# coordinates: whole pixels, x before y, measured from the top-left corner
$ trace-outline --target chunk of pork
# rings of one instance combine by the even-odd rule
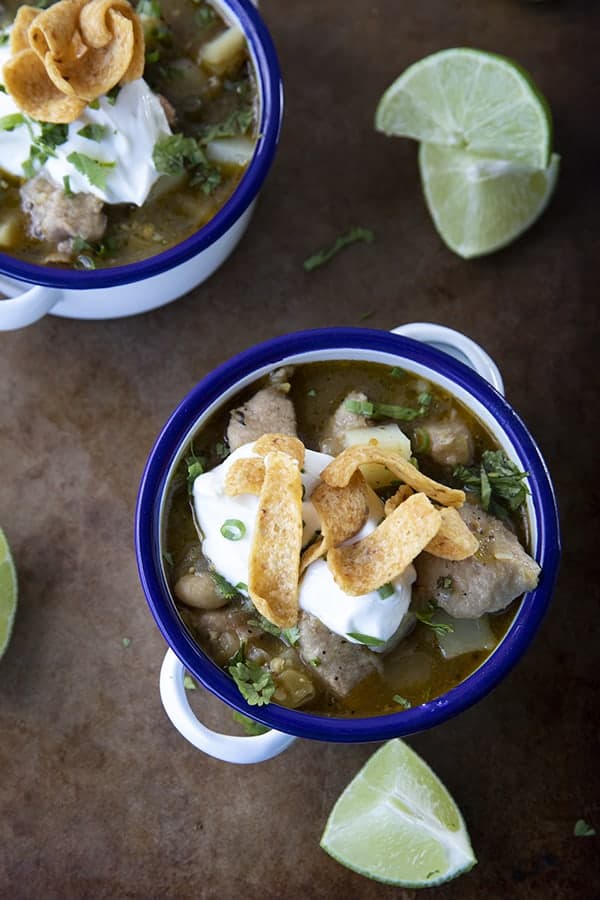
[[[514,599],[537,586],[540,567],[525,551],[514,534],[499,520],[476,506],[468,504],[459,510],[461,516],[480,543],[479,550],[472,556],[462,561],[453,561],[439,558],[424,552],[413,562],[417,570],[416,595],[421,602],[432,601],[456,618],[478,618],[484,614],[502,611]]]
[[[296,435],[296,417],[294,407],[287,393],[288,384],[274,384],[260,390],[243,405],[231,411],[226,435],[229,448],[233,451],[244,444],[254,441],[266,433],[278,433]]]
[[[346,396],[325,425],[319,448],[321,452],[336,456],[345,449],[344,438],[345,432],[351,429],[366,427],[367,423],[365,416],[353,412],[347,409],[345,405],[348,400],[364,402],[368,400],[365,393],[353,391]]]
[[[429,454],[436,463],[447,466],[468,465],[473,461],[474,446],[472,437],[465,421],[457,414],[456,410],[453,410],[447,418],[435,423],[427,424],[423,426],[429,437],[430,443]]]
[[[303,659],[306,663],[315,665],[314,676],[320,680],[338,697],[345,697],[366,678],[376,673],[382,674],[382,660],[367,647],[349,642],[340,636],[331,632],[320,620],[308,613],[302,611],[299,621],[299,633],[298,648]],[[318,664],[311,662],[318,660]]]
[[[56,245],[60,251],[71,250],[71,238],[80,237],[89,242],[100,240],[105,232],[107,221],[106,216],[103,212],[103,201],[91,194],[79,193],[67,195],[62,188],[53,184],[42,176],[38,176],[24,183],[21,188],[22,208],[29,220],[31,234],[38,239],[48,241]]]

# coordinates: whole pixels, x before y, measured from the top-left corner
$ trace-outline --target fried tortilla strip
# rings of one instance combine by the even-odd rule
[[[294,627],[298,619],[298,594],[299,566],[302,543],[302,485],[299,466],[296,460],[281,451],[271,451],[265,458],[265,476],[259,497],[259,501],[249,561],[248,586],[250,598],[259,612],[272,623],[282,628]]]
[[[259,495],[262,487],[265,475],[265,465],[263,459],[249,457],[235,460],[231,463],[225,475],[224,482],[225,493],[230,496],[236,496],[242,494],[250,494]]]
[[[362,528],[368,516],[369,508],[366,492],[367,488],[361,473],[357,471],[348,485],[342,488],[333,488],[322,481],[317,485],[310,498],[319,516],[321,528],[322,537],[308,546],[301,556],[300,573],[302,574],[309,564],[326,554],[330,548],[335,547],[352,537]]]
[[[442,505],[460,507],[465,503],[464,491],[450,488],[426,476],[397,452],[381,449],[371,445],[357,445],[343,451],[321,472],[321,478],[333,487],[341,487],[347,484],[357,468],[366,463],[382,463],[399,479],[409,485],[416,491],[421,492]]]
[[[368,516],[369,508],[367,500],[365,483],[361,472],[355,472],[346,487],[332,487],[324,482],[320,482],[314,490],[310,498],[319,516],[322,535],[328,548],[336,547],[356,534],[363,526]]]
[[[127,18],[110,10],[108,16],[112,31],[112,40],[103,48],[88,48],[83,56],[70,58],[58,57],[48,53],[44,60],[48,76],[63,93],[71,93],[80,98],[91,101],[109,91],[124,78],[133,54],[134,41],[133,26]]]
[[[10,35],[10,47],[11,55],[13,56],[25,49],[31,49],[28,34],[29,27],[35,18],[40,14],[41,10],[27,5],[19,7],[13,23]]]
[[[292,435],[279,433],[266,433],[256,440],[253,446],[253,452],[261,456],[265,456],[274,449],[285,453],[298,461],[300,468],[304,467],[305,451],[304,444],[296,437]]]
[[[327,545],[325,540],[322,536],[307,546],[307,548],[302,553],[300,561],[300,576],[310,564],[324,555],[327,551]]]
[[[104,49],[113,39],[116,32],[116,24],[119,18],[127,19],[131,25],[133,37],[133,51],[129,59],[128,67],[120,80],[124,83],[138,79],[143,75],[145,60],[145,43],[143,27],[139,16],[126,0],[92,0],[84,6],[80,16],[80,28],[84,42],[91,48]]]
[[[398,506],[414,493],[412,488],[406,484],[401,484],[394,494],[385,502],[384,508],[384,512],[386,516],[390,515]]]
[[[479,542],[463,520],[457,510],[449,507],[440,510],[441,518],[441,524],[437,533],[424,550],[434,556],[450,560],[463,560],[473,555],[479,549]]]
[[[33,50],[22,50],[6,62],[3,69],[3,78],[5,87],[21,110],[35,120],[57,124],[67,124],[78,118],[85,108],[86,102],[72,96],[67,96],[58,89],[49,78],[43,63]]]
[[[359,596],[375,590],[399,576],[433,538],[441,525],[441,515],[423,492],[414,494],[402,503],[366,537],[354,543],[330,550],[327,559],[329,567],[338,586],[346,593],[352,596]]]

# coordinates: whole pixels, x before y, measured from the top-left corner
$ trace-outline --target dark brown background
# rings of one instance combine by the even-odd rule
[[[231,259],[210,281],[186,298],[142,318],[94,323],[47,318],[32,328],[0,336],[0,520],[12,544],[22,589],[12,646],[0,665],[0,896],[20,898],[388,898],[414,895],[363,879],[328,858],[317,845],[328,814],[339,793],[375,748],[298,742],[285,755],[262,765],[240,768],[205,757],[185,742],[168,723],[160,705],[157,682],[164,644],[150,616],[138,582],[132,546],[133,509],[140,473],[154,437],[176,403],[211,368],[251,343],[302,327],[367,324],[385,329],[410,321],[434,321],[463,330],[486,348],[502,368],[508,397],[536,435],[557,485],[564,538],[563,567],[553,604],[527,656],[491,696],[453,721],[409,741],[443,778],[463,810],[480,863],[468,876],[432,892],[441,898],[590,898],[600,896],[599,838],[575,838],[573,824],[582,816],[600,831],[598,772],[599,559],[596,448],[598,345],[597,324],[600,71],[598,60],[600,3],[583,0],[532,4],[515,0],[302,0],[264,0],[263,11],[279,48],[286,86],[286,119],[280,150],[250,230]],[[447,250],[436,235],[421,198],[414,144],[377,135],[371,124],[380,93],[406,65],[429,52],[453,45],[473,45],[511,55],[529,68],[552,104],[563,165],[557,192],[543,220],[514,246],[486,259],[466,263]],[[375,229],[375,244],[354,246],[313,274],[303,273],[302,260],[356,223]],[[194,697],[213,724],[229,729],[231,716],[213,700]]]

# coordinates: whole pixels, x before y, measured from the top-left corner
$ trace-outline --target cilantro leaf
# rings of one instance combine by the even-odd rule
[[[215,584],[217,593],[224,599],[231,600],[239,596],[239,591],[227,581],[224,577],[214,570],[210,570],[210,574]]]
[[[266,669],[251,661],[246,659],[244,642],[242,643],[239,650],[232,659],[228,670],[242,695],[249,705],[255,705],[260,706],[268,704],[275,690],[275,685],[270,672]]]
[[[192,446],[190,456],[185,459],[188,475],[187,474],[188,492],[191,496],[193,492],[193,483],[198,476],[204,473],[206,464],[205,458],[197,456]]]
[[[232,715],[234,720],[243,727],[247,735],[252,736],[256,736],[267,733],[271,729],[236,711],[233,711]]]
[[[80,173],[84,175],[91,184],[102,190],[106,189],[106,183],[110,170],[115,168],[117,163],[94,159],[86,154],[74,151],[67,156],[67,161],[71,163]]]
[[[14,113],[0,117],[0,131],[5,131],[10,132],[20,126],[27,125],[27,119],[22,113]]]
[[[89,140],[98,142],[104,139],[109,132],[109,128],[107,126],[93,123],[90,123],[78,130],[77,134]]]
[[[457,466],[453,472],[453,477],[468,491],[478,494],[483,508],[502,516],[520,509],[530,491],[523,480],[528,476],[528,472],[523,472],[501,451],[486,450],[482,454],[480,466]]]
[[[210,163],[199,143],[192,137],[187,137],[180,133],[161,137],[155,144],[152,157],[157,171],[161,174],[174,176],[189,173],[191,185],[201,185],[204,193],[211,193],[221,181],[220,171]]]
[[[574,836],[582,837],[583,836],[587,837],[596,835],[596,829],[591,826],[583,819],[579,819],[575,824],[573,834],[574,832]]]
[[[328,262],[342,249],[356,242],[361,241],[371,244],[374,240],[374,233],[371,229],[362,227],[354,227],[344,234],[338,237],[334,244],[330,248],[319,251],[305,260],[303,264],[305,271],[311,271],[320,266]]]

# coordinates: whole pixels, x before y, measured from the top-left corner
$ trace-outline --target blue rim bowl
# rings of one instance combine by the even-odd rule
[[[530,643],[547,609],[555,584],[560,556],[560,539],[557,506],[548,470],[537,446],[520,418],[499,393],[474,371],[444,353],[416,341],[386,332],[359,328],[330,328],[294,333],[262,343],[235,356],[205,377],[176,408],[161,432],[149,456],[140,485],[135,518],[135,544],[139,574],[149,607],[163,636],[188,671],[210,691],[234,709],[272,728],[305,738],[342,742],[381,741],[426,730],[463,711],[491,691],[516,663]],[[475,672],[445,694],[415,708],[392,714],[361,718],[329,717],[272,704],[259,708],[247,706],[232,679],[203,653],[183,624],[167,584],[161,558],[161,527],[162,505],[168,480],[198,422],[221,406],[242,387],[284,362],[333,358],[372,358],[419,372],[452,392],[481,419],[494,422],[495,436],[529,474],[529,514],[533,554],[543,570],[537,588],[525,595],[513,622],[500,644]]]
[[[261,102],[261,113],[258,131],[260,137],[253,157],[244,175],[232,195],[211,220],[193,235],[171,248],[135,263],[97,270],[76,270],[56,268],[28,263],[0,251],[0,273],[27,283],[80,291],[132,284],[171,269],[199,254],[217,241],[242,215],[257,196],[273,161],[280,134],[283,112],[283,89],[278,57],[267,27],[250,0],[218,0],[218,4],[237,18],[246,37],[254,65]]]

